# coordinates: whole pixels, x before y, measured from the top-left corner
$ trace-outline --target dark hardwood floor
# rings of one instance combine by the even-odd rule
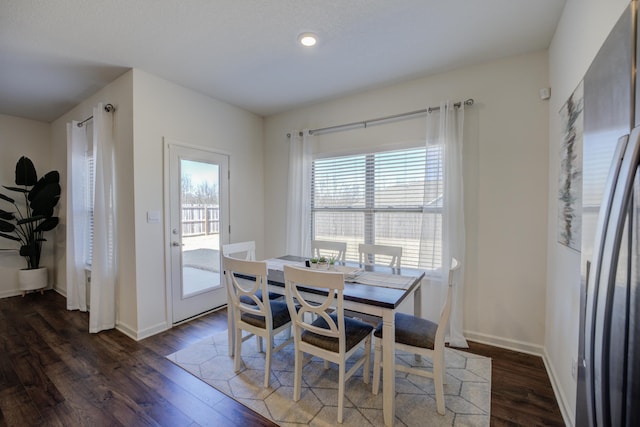
[[[0,299],[0,426],[199,426],[271,426],[275,425],[168,361],[165,356],[226,328],[226,311],[222,310],[199,318],[147,339],[137,342],[114,330],[95,334],[88,334],[88,316],[84,313],[66,311],[66,300],[52,290],[41,294]],[[491,425],[556,426],[564,425],[541,358],[471,342],[471,351],[492,358],[492,392]]]

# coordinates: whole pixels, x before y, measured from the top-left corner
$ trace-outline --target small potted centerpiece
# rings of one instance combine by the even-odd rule
[[[17,194],[17,198],[23,198],[22,203],[0,192],[0,200],[13,205],[11,212],[0,209],[0,236],[20,243],[19,254],[27,261],[27,268],[19,271],[18,276],[19,287],[23,294],[30,290],[43,290],[48,284],[48,275],[46,267],[40,267],[42,244],[45,240],[44,233],[53,229],[59,224],[59,218],[54,216],[54,209],[59,200],[61,192],[58,171],[52,171],[38,179],[34,165],[30,159],[23,156],[17,162],[15,172],[15,187],[2,186],[7,190]]]
[[[326,257],[322,256],[318,258],[318,262],[317,267],[319,270],[324,270],[328,269],[328,260]]]

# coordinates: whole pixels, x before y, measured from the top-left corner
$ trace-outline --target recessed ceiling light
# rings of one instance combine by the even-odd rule
[[[302,45],[306,47],[310,47],[314,46],[317,42],[317,37],[315,34],[308,32],[304,33],[303,33],[298,36],[298,40]]]

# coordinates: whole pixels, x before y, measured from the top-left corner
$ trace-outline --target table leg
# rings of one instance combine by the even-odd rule
[[[395,314],[393,310],[387,310],[383,316],[383,406],[383,410],[385,426],[393,426],[395,418],[395,328],[394,324],[395,318]]]

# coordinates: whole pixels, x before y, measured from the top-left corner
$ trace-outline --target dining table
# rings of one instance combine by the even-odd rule
[[[344,272],[345,276],[345,285],[343,293],[343,309],[381,318],[383,326],[383,410],[385,426],[392,426],[395,418],[395,315],[406,300],[413,294],[413,314],[420,317],[422,313],[421,298],[421,284],[426,272],[422,270],[404,267],[397,268],[381,265],[368,265],[341,261],[333,266],[329,270]],[[285,295],[284,264],[306,268],[306,258],[292,255],[288,255],[266,260],[268,269],[268,282],[269,292]],[[303,292],[305,297],[313,301],[315,295],[320,302],[327,292],[316,288],[300,288]]]

